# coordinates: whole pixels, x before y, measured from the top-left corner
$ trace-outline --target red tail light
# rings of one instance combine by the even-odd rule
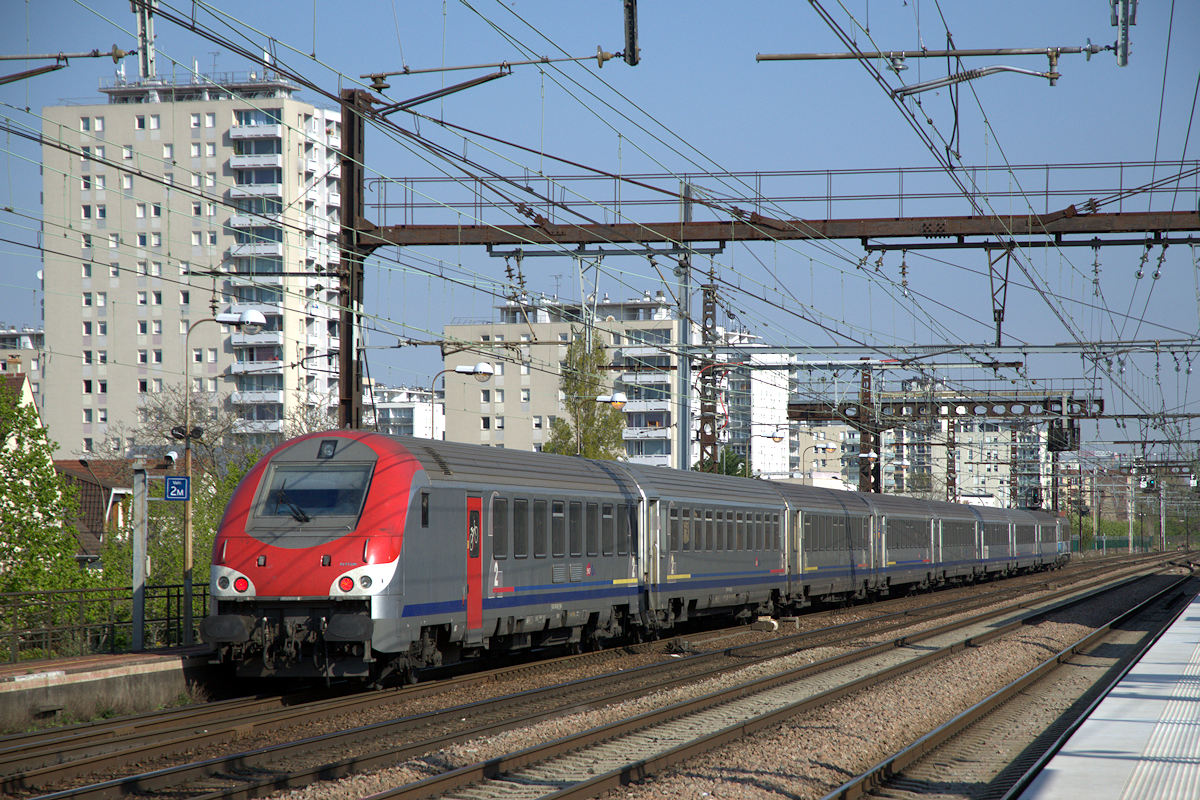
[[[237,592],[242,593],[246,592],[249,587],[249,581],[244,577],[237,577],[234,582],[234,587]]]
[[[343,591],[348,592],[354,588],[355,583],[352,577],[344,576],[338,580],[338,587]]]

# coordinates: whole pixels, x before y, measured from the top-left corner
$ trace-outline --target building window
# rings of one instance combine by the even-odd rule
[[[136,321],[137,333],[139,335],[146,335],[148,332],[148,323],[145,319]]]
[[[543,429],[543,418],[539,415],[535,415],[532,419],[532,425],[533,429],[538,430]]]
[[[147,293],[144,291],[138,291],[136,297],[136,301],[137,305],[142,306],[147,305]]]
[[[199,128],[201,125],[201,113],[190,113],[190,128]]]
[[[161,393],[163,388],[163,382],[161,378],[156,378],[151,380],[151,389],[153,393]]]
[[[215,112],[206,112],[204,120],[204,128],[215,128]]]
[[[96,307],[102,307],[106,306],[106,292],[96,292]]]
[[[151,234],[150,240],[151,242],[151,246],[156,248],[161,247],[161,233],[156,232]]]
[[[121,186],[122,190],[131,191],[133,188],[133,175],[125,173],[121,175]]]
[[[140,348],[137,352],[137,363],[142,364],[148,364],[148,351]]]
[[[86,116],[80,118],[80,131],[87,132],[91,130],[91,118]]]
[[[151,218],[161,218],[162,211],[162,207],[160,203],[154,203],[150,205]]]
[[[481,403],[489,403],[491,400],[491,390],[487,389],[480,389],[480,399]]]
[[[95,205],[95,213],[97,219],[106,219],[106,206],[102,204]]]
[[[162,335],[162,320],[152,320],[151,325],[151,330],[152,334],[157,335]],[[186,333],[186,330],[183,332]]]
[[[530,402],[530,389],[526,388],[522,388],[520,394],[520,400],[522,403],[526,403]]]
[[[202,210],[202,206],[200,202],[192,202],[192,215],[197,217],[201,215]]]
[[[215,363],[217,360],[217,354],[218,352],[216,348],[209,348],[207,352],[207,359],[208,363]]]
[[[93,363],[93,354],[91,350],[84,350],[82,353],[82,364],[89,365]]]
[[[106,394],[107,390],[107,380],[97,380],[97,390],[99,394]]]
[[[135,129],[140,130],[146,129],[146,117],[143,115],[136,115],[135,118],[134,125]]]
[[[137,261],[136,264],[136,268],[137,274],[142,275],[148,275],[148,267],[146,261]]]
[[[197,247],[202,246],[202,233],[199,231],[193,231],[191,234],[191,242],[192,246]]]
[[[148,381],[145,379],[138,379],[137,384],[137,389],[138,393],[145,394],[148,390]]]
[[[215,149],[215,143],[210,142],[205,144],[205,156],[209,158],[213,158],[216,154]]]
[[[216,176],[215,172],[207,172],[205,175],[205,187],[215,187],[216,183]]]
[[[152,353],[152,363],[157,364],[163,364],[163,351],[160,349],[155,349]]]
[[[89,437],[84,437],[82,445],[82,450],[85,452],[93,452],[93,439]]]
[[[126,160],[132,160],[133,156],[133,150],[132,146],[128,145],[122,145],[122,158]]]
[[[193,348],[192,355],[192,361],[195,363],[202,363],[203,348]]]
[[[169,144],[169,143],[162,146],[162,158],[168,161],[173,159],[173,144]]]
[[[162,291],[153,291],[151,297],[152,305],[158,306],[162,305]]]
[[[217,242],[217,235],[216,231],[210,231],[207,236],[208,246],[216,246]]]
[[[161,277],[162,273],[162,262],[155,261],[151,263],[151,271],[150,273],[152,276]]]
[[[148,236],[144,233],[140,233],[136,235],[136,246],[140,248],[146,248],[148,241]]]
[[[107,364],[107,350],[96,350],[97,363],[102,364]]]
[[[93,214],[93,210],[91,205],[85,204],[81,206],[81,218],[86,220],[92,218]]]
[[[135,217],[139,219],[145,218],[146,214],[146,205],[143,203],[138,203],[135,207]]]
[[[89,379],[84,379],[82,382],[82,392],[85,394],[93,394],[93,381]]]
[[[91,307],[93,304],[93,296],[91,292],[83,292],[82,295],[82,307]]]
[[[192,158],[197,158],[201,157],[201,147],[200,143],[192,143],[190,147],[190,154]],[[198,185],[197,183],[192,185]]]
[[[106,179],[104,175],[97,175],[93,177],[93,186],[97,191],[101,191],[105,190],[106,186]]]
[[[504,427],[504,416],[499,416],[495,418],[495,428],[501,431]]]
[[[92,275],[92,269],[90,263],[85,262],[81,264],[82,272],[82,278],[90,278]]]
[[[91,177],[88,175],[82,175],[80,181],[81,179],[81,191],[86,191],[91,189]]]
[[[98,321],[96,329],[97,329],[97,335],[102,337],[106,336],[107,330],[107,321]]]
[[[115,279],[119,278],[120,274],[120,267],[118,263],[111,263],[109,269],[110,278]]]
[[[157,113],[149,116],[149,128],[152,130],[156,130],[160,128],[160,117]]]
[[[82,336],[92,336],[92,322],[88,321],[84,321],[82,324]]]
[[[120,243],[120,235],[117,233],[109,233],[108,236],[108,245],[110,249],[115,249],[119,247]],[[89,241],[89,247],[90,245],[90,239]]]
[[[93,410],[89,408],[85,408],[81,410],[83,411],[82,418],[83,423],[87,424],[92,422],[93,416]]]
[[[481,430],[491,430],[491,418],[489,417],[485,416],[481,418]]]

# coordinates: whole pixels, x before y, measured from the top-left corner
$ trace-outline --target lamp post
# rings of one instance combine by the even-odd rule
[[[832,449],[827,443],[815,442],[802,449],[800,460],[800,469],[801,475],[805,475],[805,457],[808,452],[827,452]],[[808,485],[814,485],[815,481],[815,476],[810,476]]]
[[[197,326],[205,322],[214,322],[234,325],[237,329],[252,335],[262,329],[266,323],[264,315],[256,310],[246,310],[238,314],[226,313],[200,319],[191,323],[185,332],[184,395],[184,426],[171,429],[171,437],[184,440],[184,471],[188,485],[188,494],[184,502],[184,620],[183,643],[188,646],[194,643],[192,598],[193,594],[193,559],[192,498],[191,480],[192,474],[191,441],[202,436],[202,429],[192,427],[190,396],[191,396],[190,365],[192,358],[190,346],[190,335]]]
[[[479,362],[474,365],[462,365],[441,370],[434,375],[431,381],[431,416],[436,408],[436,381],[441,375],[452,372],[461,374],[474,376],[477,382],[483,383],[496,373],[495,367],[490,363],[486,362]],[[431,418],[431,434],[434,428],[433,422]]]

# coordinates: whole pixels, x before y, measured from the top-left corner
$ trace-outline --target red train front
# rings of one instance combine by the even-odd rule
[[[406,449],[387,437],[359,431],[334,431],[305,436],[282,445],[257,464],[238,486],[221,522],[213,548],[210,584],[212,608],[202,627],[203,640],[214,645],[219,660],[237,664],[239,674],[259,676],[367,677],[375,673],[372,646],[387,650],[390,632],[376,621],[396,617],[391,606],[402,594],[403,571],[399,569],[407,511],[415,478],[422,468]]]

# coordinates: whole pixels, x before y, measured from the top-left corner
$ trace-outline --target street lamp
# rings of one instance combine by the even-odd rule
[[[604,404],[608,404],[613,408],[618,411],[622,410],[628,401],[627,395],[623,392],[616,392],[609,395],[601,395],[596,398],[596,402]]]
[[[431,381],[431,417],[436,407],[436,381],[441,375],[452,372],[459,374],[470,375],[474,376],[477,382],[483,383],[496,373],[495,367],[489,362],[479,362],[474,365],[462,365],[441,370],[434,375]],[[431,418],[431,433],[433,430],[433,419]]]
[[[805,457],[808,452],[831,452],[834,448],[827,443],[819,442],[815,442],[801,450],[800,463],[800,469],[801,475],[805,475]],[[809,478],[809,485],[815,484],[815,476]]]
[[[249,309],[237,314],[225,313],[191,322],[185,333],[184,394],[184,426],[171,429],[171,437],[184,440],[184,470],[188,486],[188,495],[184,502],[184,621],[183,644],[188,645],[194,644],[192,599],[193,593],[193,556],[192,497],[191,478],[192,474],[191,441],[202,436],[202,429],[192,426],[190,397],[191,393],[190,368],[192,357],[190,346],[190,336],[195,327],[204,322],[214,322],[233,325],[239,330],[250,335],[258,333],[266,324],[265,316],[257,310]]]

